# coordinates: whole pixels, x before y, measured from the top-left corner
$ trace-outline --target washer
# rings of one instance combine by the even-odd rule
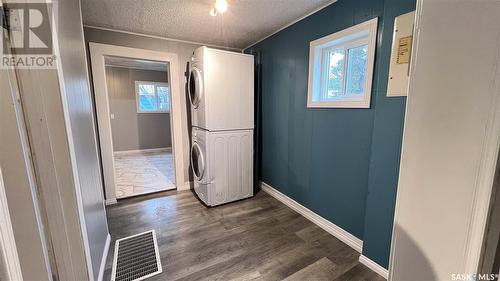
[[[198,197],[208,206],[214,206],[246,198],[253,196],[253,130],[219,131],[213,132],[193,127],[192,134],[191,164],[194,177],[194,189]]]
[[[191,104],[192,126],[205,129],[210,131],[227,130],[254,129],[254,59],[252,55],[245,54],[213,49],[205,47],[200,47],[194,51],[188,81],[188,91]]]
[[[192,170],[194,179],[194,188],[195,192],[198,196],[205,204],[209,205],[208,190],[209,181],[207,157],[206,152],[206,131],[200,130],[193,127],[192,134],[191,163]]]

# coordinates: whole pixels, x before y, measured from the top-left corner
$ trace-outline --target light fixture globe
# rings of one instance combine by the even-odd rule
[[[223,13],[227,11],[228,7],[228,5],[227,0],[216,0],[214,6],[217,12],[222,14]]]

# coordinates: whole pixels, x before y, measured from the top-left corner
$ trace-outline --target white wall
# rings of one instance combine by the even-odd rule
[[[481,247],[481,236],[491,188],[499,142],[499,77],[500,1],[445,1],[423,0],[418,2],[417,11],[419,16],[407,108],[394,228],[391,261],[392,280],[451,280],[452,274],[474,273],[479,258],[478,251]]]
[[[58,63],[55,69],[38,69],[34,68],[17,70],[13,81],[17,81],[22,107],[18,103],[17,121],[14,110],[18,98],[9,98],[10,92],[5,90],[3,81],[1,95],[1,163],[4,174],[8,201],[11,212],[24,280],[51,280],[50,273],[58,280],[97,280],[108,235],[99,162],[94,131],[93,112],[87,69],[79,0],[53,1],[54,23],[51,27],[53,36],[54,50]],[[23,133],[27,134],[24,151],[22,137]],[[29,172],[32,167],[34,174],[31,183]],[[1,80],[7,77],[2,70]],[[44,248],[45,237],[47,242]]]
[[[0,69],[0,163],[5,186],[0,184],[0,188],[5,188],[6,196],[22,273],[25,280],[49,280],[50,271],[46,257],[45,241],[40,231],[43,226],[37,206],[38,201],[32,172],[28,158],[27,143],[25,134],[25,127],[18,123],[19,115],[23,113],[19,111],[19,105],[15,104],[13,91],[16,91],[15,77],[9,77],[7,69]],[[16,105],[18,108],[16,113]]]
[[[92,280],[97,279],[108,233],[104,209],[100,171],[94,132],[93,112],[87,73],[79,0],[53,1],[55,25],[51,25],[58,65],[56,69],[25,69],[16,71],[17,75],[6,82],[6,70],[1,71],[1,134],[0,157],[9,207],[24,280],[51,280],[52,276],[58,280]],[[17,81],[19,88],[19,97],[10,95]],[[11,83],[9,91],[6,83]]]
[[[99,157],[97,149],[97,137],[95,133],[94,112],[87,69],[87,62],[79,0],[59,1],[57,33],[59,44],[61,69],[59,69],[60,77],[63,83],[62,94],[65,100],[65,115],[69,118],[68,131],[69,143],[73,165],[76,170],[76,180],[74,188],[77,192],[77,199],[81,205],[80,214],[84,227],[82,228],[83,242],[87,244],[86,254],[90,256],[90,262],[87,257],[93,278],[97,280],[107,240],[108,230],[104,202],[103,188]]]

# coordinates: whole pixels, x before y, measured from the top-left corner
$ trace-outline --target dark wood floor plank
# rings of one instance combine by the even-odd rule
[[[147,280],[282,280],[286,278],[290,280],[332,280],[336,278],[340,281],[355,280],[379,280],[376,274],[358,263],[359,253],[275,199],[261,191],[252,198],[213,208],[208,208],[201,203],[191,191],[169,191],[121,200],[116,205],[107,207],[108,222],[112,240],[107,260],[104,280],[110,279],[115,240],[152,229],[156,231],[163,271],[162,273]]]
[[[283,280],[290,281],[317,280],[332,280],[338,277],[340,275],[336,269],[336,265],[331,261],[327,258],[322,258],[314,263],[298,271]]]
[[[241,276],[237,278],[232,279],[232,281],[264,281],[264,280],[258,271],[254,271],[256,272],[252,272],[246,275]]]
[[[335,279],[335,281],[385,281],[385,278],[372,271],[365,266],[361,264],[358,264],[355,266],[350,270],[346,272],[341,276]]]
[[[323,257],[322,253],[318,251],[313,249],[304,242],[301,246],[286,252],[282,253],[277,253],[274,257],[272,261],[258,268],[258,270],[263,278],[266,280],[282,280],[296,272],[296,271],[309,265],[322,258]]]
[[[279,253],[288,251],[299,246],[304,243],[299,238],[292,233],[286,233],[278,237],[267,239],[249,248],[241,254],[233,258],[223,262],[215,264],[209,268],[199,271],[184,278],[180,279],[184,281],[193,280],[209,279],[210,280],[232,280],[251,273],[264,264],[269,262]]]

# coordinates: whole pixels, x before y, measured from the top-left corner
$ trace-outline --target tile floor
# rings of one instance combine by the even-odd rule
[[[155,151],[153,152],[143,152],[115,153],[114,159],[115,161],[116,188],[116,195],[118,199],[166,190],[175,189],[174,167],[172,153],[167,151]]]

